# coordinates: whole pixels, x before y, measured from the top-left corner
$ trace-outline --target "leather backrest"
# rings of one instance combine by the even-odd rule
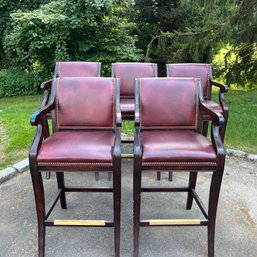
[[[114,63],[112,66],[112,77],[119,78],[120,78],[120,93],[121,97],[129,97],[134,98],[135,92],[134,94],[135,80],[136,78],[155,77],[157,77],[157,64],[151,63]]]
[[[177,128],[175,129],[184,128],[188,128],[197,129],[198,125],[199,107],[198,84],[200,79],[190,78],[157,78],[153,79],[149,78],[143,78],[139,80],[139,93],[140,97],[139,101],[140,115],[140,121],[141,127],[148,128]]]
[[[204,98],[206,99],[210,99],[211,97],[210,79],[211,73],[211,65],[207,64],[191,63],[187,63],[183,64],[167,64],[166,67],[167,73],[167,77],[190,77],[200,78],[202,82],[203,92]]]
[[[110,128],[114,127],[115,121],[114,117],[116,108],[115,106],[116,102],[115,95],[116,79],[112,78],[86,77],[64,77],[56,79],[56,120],[58,129],[79,128]]]
[[[82,62],[77,61],[73,62],[58,62],[56,63],[55,72],[55,77],[100,77],[101,67],[101,63],[97,62]]]

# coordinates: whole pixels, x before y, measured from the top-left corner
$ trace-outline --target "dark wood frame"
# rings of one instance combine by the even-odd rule
[[[213,80],[212,67],[210,64],[204,64],[209,67],[208,68],[209,86],[208,92],[207,95],[204,100],[211,100],[212,98],[212,86],[219,88],[219,103],[221,107],[223,112],[224,122],[222,126],[220,128],[220,136],[222,140],[222,142],[224,142],[226,129],[227,125],[229,110],[228,106],[225,99],[225,95],[228,91],[228,86],[224,84],[217,82]],[[209,121],[213,120],[209,117],[211,116],[205,115],[203,121],[202,134],[206,136],[208,132],[208,127]],[[166,71],[167,77],[171,77],[169,66],[173,64],[166,64]],[[197,63],[192,63],[192,65],[197,65]],[[191,64],[189,63],[184,63],[189,65]]]
[[[138,257],[139,253],[139,231],[140,227],[153,226],[207,226],[208,230],[208,257],[214,257],[214,245],[215,225],[217,208],[225,161],[225,152],[219,131],[219,126],[224,124],[224,117],[218,113],[216,113],[205,105],[202,93],[202,89],[200,80],[198,80],[200,110],[205,112],[212,118],[211,135],[211,139],[217,155],[217,161],[215,165],[196,165],[196,166],[181,164],[181,165],[157,166],[147,166],[142,164],[142,147],[140,137],[140,133],[143,129],[140,123],[140,99],[139,80],[136,81],[136,103],[135,122],[134,155],[133,196],[134,204],[133,208],[134,218],[134,257]],[[186,209],[190,210],[194,199],[206,219],[199,220],[199,224],[190,224],[190,222],[178,223],[174,222],[169,224],[157,224],[155,225],[151,224],[150,220],[140,220],[141,192],[187,192],[187,198]],[[189,172],[189,182],[188,187],[152,188],[142,188],[141,185],[142,172],[152,170],[160,170],[160,169],[164,170],[181,171],[181,170]],[[201,201],[195,190],[198,171],[204,171],[213,172],[209,193],[209,206],[208,211]],[[201,129],[201,120],[200,118],[197,131],[200,133]]]
[[[105,221],[105,225],[101,225],[101,227],[114,227],[115,257],[120,257],[120,219],[121,197],[121,140],[120,136],[121,130],[121,122],[122,124],[119,102],[119,92],[120,88],[118,79],[116,79],[116,119],[114,128],[110,128],[115,134],[115,142],[112,151],[112,155],[113,161],[111,166],[78,166],[75,168],[70,169],[70,167],[47,166],[39,166],[37,160],[38,153],[44,139],[50,135],[46,133],[47,125],[46,118],[49,113],[55,109],[56,79],[54,79],[51,91],[51,97],[48,104],[44,105],[42,109],[31,116],[31,125],[36,126],[37,128],[35,136],[29,152],[29,158],[30,170],[34,192],[36,206],[38,226],[38,256],[41,257],[45,256],[45,235],[47,226],[66,226],[64,225],[56,225],[55,222],[47,220],[59,199],[60,201],[62,209],[67,209],[65,192],[100,192],[113,193],[114,215],[114,221]],[[88,187],[69,187],[65,185],[64,172],[77,171],[75,170],[84,171],[96,171],[113,172],[113,187],[94,187],[96,188]],[[46,210],[45,206],[44,187],[42,177],[42,172],[47,172],[50,171],[55,171],[57,179],[58,191],[48,210]],[[88,227],[99,226],[95,224],[88,225],[78,225],[67,225],[70,226],[84,226]]]

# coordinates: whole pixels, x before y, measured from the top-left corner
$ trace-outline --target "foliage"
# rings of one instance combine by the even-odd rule
[[[229,44],[231,48],[224,57],[226,62],[222,71],[227,83],[236,83],[241,86],[248,85],[250,81],[256,81],[257,76],[256,72],[257,64],[257,51],[256,47],[257,37],[255,32],[257,27],[257,0],[198,0],[192,1],[186,0],[176,1],[178,0],[169,1],[155,0],[157,1],[136,0],[136,6],[138,6],[136,20],[139,25],[139,45],[142,49],[142,44],[147,38],[148,42],[147,48],[143,48],[145,51],[145,60],[156,62],[162,67],[161,75],[164,75],[164,63],[187,62],[206,62],[211,63],[214,55],[218,53],[220,49]],[[147,8],[141,8],[145,4]]]
[[[25,70],[32,71],[43,71],[50,76],[50,74],[56,61],[73,60],[101,61],[109,65],[115,61],[138,61],[141,57],[135,46],[135,38],[129,34],[134,24],[128,21],[125,17],[119,16],[120,11],[117,5],[113,4],[111,0],[85,0],[75,1],[65,0],[63,1],[52,1],[35,10],[27,12],[16,12],[11,14],[11,22],[5,35],[4,45],[12,64],[21,67]]]
[[[7,67],[9,63],[7,61],[5,54],[3,50],[3,36],[7,26],[9,24],[10,20],[10,13],[16,10],[20,10],[23,11],[37,9],[41,4],[49,2],[51,0],[11,0],[13,1],[5,0],[0,0],[0,67],[5,68],[3,67]]]
[[[0,70],[0,97],[10,96],[21,95],[29,95],[38,93],[38,91],[39,87],[38,87],[40,80],[39,82],[37,78],[33,73],[29,73],[18,68],[13,68]]]

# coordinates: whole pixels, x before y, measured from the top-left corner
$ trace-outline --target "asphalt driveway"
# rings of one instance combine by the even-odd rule
[[[234,157],[227,157],[225,172],[221,192],[217,218],[215,251],[217,257],[257,257],[257,163],[248,160]],[[36,213],[30,175],[27,171],[0,185],[0,257],[26,257],[37,256],[37,236]],[[194,257],[207,256],[207,238],[206,227],[179,227],[151,228],[141,228],[140,239],[140,257]],[[47,228],[46,249],[46,257],[102,257],[113,256],[113,228],[63,228]],[[58,203],[51,217],[55,218],[98,219],[112,219],[112,198],[110,193],[68,193],[67,198],[68,210],[62,211]],[[200,213],[195,203],[191,211],[185,210],[186,193],[143,193],[142,200],[142,218],[146,219],[153,218],[199,218]],[[131,257],[133,252],[132,243],[132,161],[124,160],[122,164],[122,192],[121,257]],[[161,182],[156,180],[156,173],[146,174],[143,178],[144,185],[169,186],[187,185],[188,177],[187,173],[176,172],[174,176],[174,182],[167,181],[168,173],[163,173]],[[100,181],[96,182],[93,173],[77,173],[66,175],[67,184],[76,184],[105,186],[111,185],[107,178],[107,174],[100,173]],[[199,176],[197,191],[206,204],[207,197],[206,193],[210,180],[210,174],[206,173]],[[56,193],[56,181],[53,174],[50,180],[45,180],[45,185],[47,189],[46,200]]]

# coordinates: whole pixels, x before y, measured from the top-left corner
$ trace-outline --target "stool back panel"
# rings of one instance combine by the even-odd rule
[[[100,75],[101,63],[97,62],[58,62],[56,65],[56,77],[99,77]]]
[[[57,78],[56,107],[57,128],[86,128],[97,127],[101,128],[105,127],[109,128],[114,127],[115,101],[115,79],[109,78],[104,78],[92,77],[90,78],[68,77]]]
[[[129,97],[133,97],[133,99],[135,94],[134,90],[135,84],[135,79],[137,78],[156,77],[157,75],[157,68],[156,64],[150,63],[116,63],[114,64],[113,65],[113,77],[118,78],[120,78],[120,83],[121,97],[127,96]]]
[[[198,97],[198,88],[197,84],[198,80],[193,78],[160,78],[156,79],[141,79],[139,83],[140,89],[140,108],[141,126],[151,128],[151,127],[166,128],[197,128],[198,124],[198,106],[199,102]]]
[[[203,92],[204,97],[208,99],[210,98],[211,91],[210,90],[210,85],[209,81],[211,74],[211,66],[208,64],[188,63],[190,64],[167,64],[167,76],[170,77],[181,77],[200,78],[202,82]]]

